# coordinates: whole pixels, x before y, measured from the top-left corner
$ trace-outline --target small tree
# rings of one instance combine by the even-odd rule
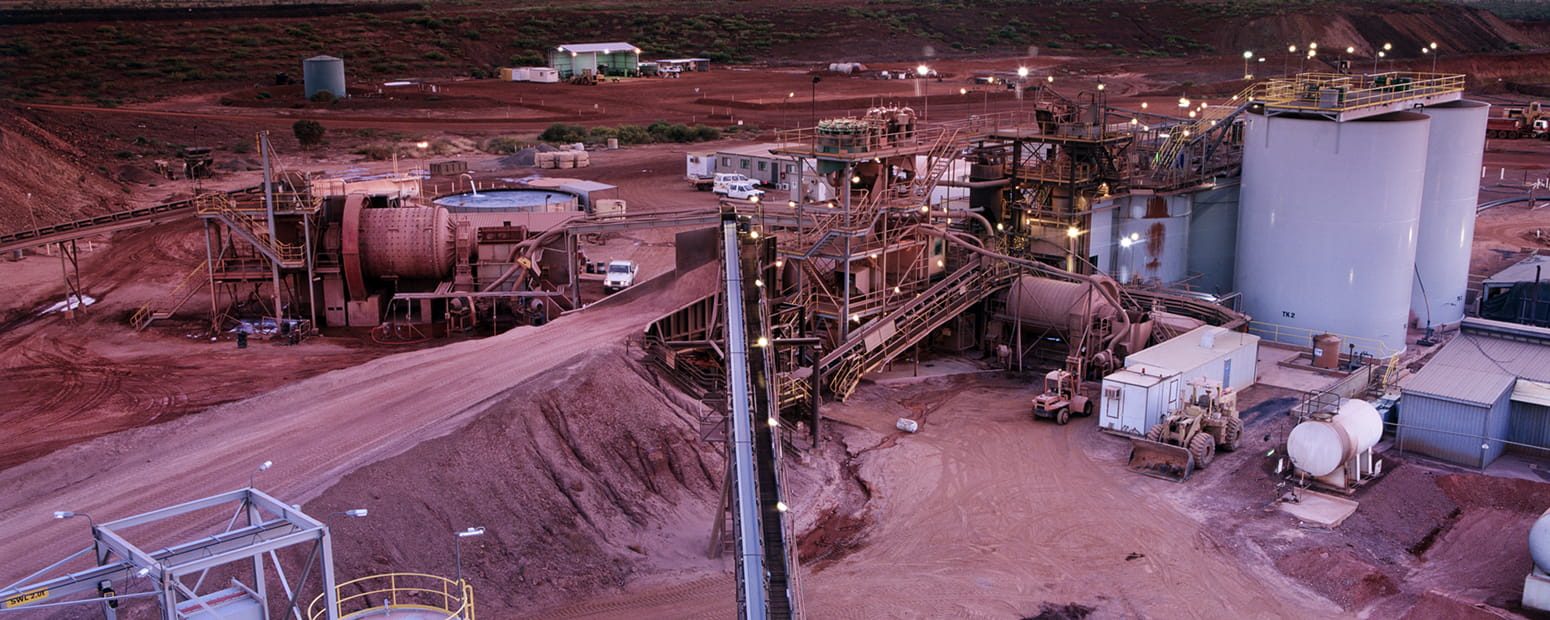
[[[293,133],[303,147],[309,147],[321,144],[326,130],[321,124],[316,121],[310,120],[299,120],[293,124]]]

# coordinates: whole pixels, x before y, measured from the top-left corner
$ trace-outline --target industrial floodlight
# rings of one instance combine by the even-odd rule
[[[470,527],[465,530],[456,533],[458,537],[466,537],[479,536],[485,533],[485,527]]]
[[[1029,74],[1029,70],[1025,67],[1019,67],[1017,71],[1019,78],[1026,78]],[[1433,45],[1435,48],[1435,43]]]
[[[1078,227],[1072,226],[1067,229],[1067,236],[1071,238],[1075,238],[1081,235],[1081,231]]]
[[[353,510],[348,510],[341,513],[348,516],[356,518],[361,518],[366,517],[369,513],[369,509],[351,509]]]

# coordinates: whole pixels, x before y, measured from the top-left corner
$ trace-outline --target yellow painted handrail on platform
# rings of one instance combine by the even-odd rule
[[[475,620],[473,592],[467,581],[456,581],[434,575],[419,573],[387,573],[358,579],[336,585],[338,618],[348,618],[382,614],[395,609],[432,611],[447,614],[447,619]],[[328,617],[324,596],[320,594],[308,607],[309,620],[319,620]],[[344,590],[351,587],[360,587],[363,591],[346,596]],[[373,607],[373,601],[381,602]]]

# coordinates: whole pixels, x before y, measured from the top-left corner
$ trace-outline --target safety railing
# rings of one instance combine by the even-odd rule
[[[1402,350],[1394,350],[1383,342],[1375,339],[1347,335],[1312,329],[1282,325],[1259,321],[1250,321],[1248,332],[1270,341],[1283,344],[1291,344],[1304,343],[1311,347],[1313,337],[1328,334],[1340,337],[1343,344],[1352,345],[1378,359],[1387,361],[1403,352]]]
[[[254,243],[263,251],[276,261],[289,266],[297,265],[305,259],[305,250],[301,245],[284,243],[274,238],[267,229],[267,223],[256,220],[250,215],[251,211],[239,209],[236,201],[226,194],[206,194],[196,198],[196,212],[202,216],[214,216],[221,219],[237,232]]]
[[[418,573],[390,573],[362,578],[336,585],[337,615],[340,619],[373,616],[391,618],[394,610],[412,610],[445,613],[448,620],[475,620],[473,589],[466,581],[456,581],[433,575]],[[308,620],[318,620],[329,617],[325,597],[321,594],[308,606]],[[355,594],[344,595],[346,589],[359,589]]]
[[[1270,108],[1322,112],[1341,112],[1413,99],[1463,91],[1466,77],[1462,74],[1442,74],[1398,71],[1372,74],[1356,74],[1304,73],[1288,78],[1275,78],[1256,85],[1254,101]]]
[[[196,282],[207,267],[214,271],[218,271],[223,263],[222,259],[215,259],[212,264],[204,262],[200,263],[184,277],[174,289],[161,299],[152,300],[141,307],[131,316],[130,322],[134,331],[141,331],[156,319],[168,317],[190,299],[198,289]]]

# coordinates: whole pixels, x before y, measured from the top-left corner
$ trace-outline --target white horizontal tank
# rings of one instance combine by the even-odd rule
[[[1420,215],[1420,222],[1411,308],[1420,326],[1444,327],[1459,323],[1463,317],[1479,183],[1489,105],[1474,101],[1460,100],[1423,109],[1431,120]]]
[[[1308,420],[1297,425],[1287,437],[1287,452],[1294,465],[1315,477],[1331,474],[1362,452],[1370,449],[1378,443],[1382,434],[1382,417],[1370,403],[1360,400],[1350,399],[1342,402],[1336,414],[1329,420]]]
[[[1319,118],[1250,114],[1246,124],[1235,280],[1245,310],[1256,321],[1284,327],[1260,332],[1278,341],[1306,345],[1311,335],[1326,332],[1341,335],[1358,350],[1385,357],[1404,349],[1430,118],[1414,112],[1399,112],[1341,123]]]

